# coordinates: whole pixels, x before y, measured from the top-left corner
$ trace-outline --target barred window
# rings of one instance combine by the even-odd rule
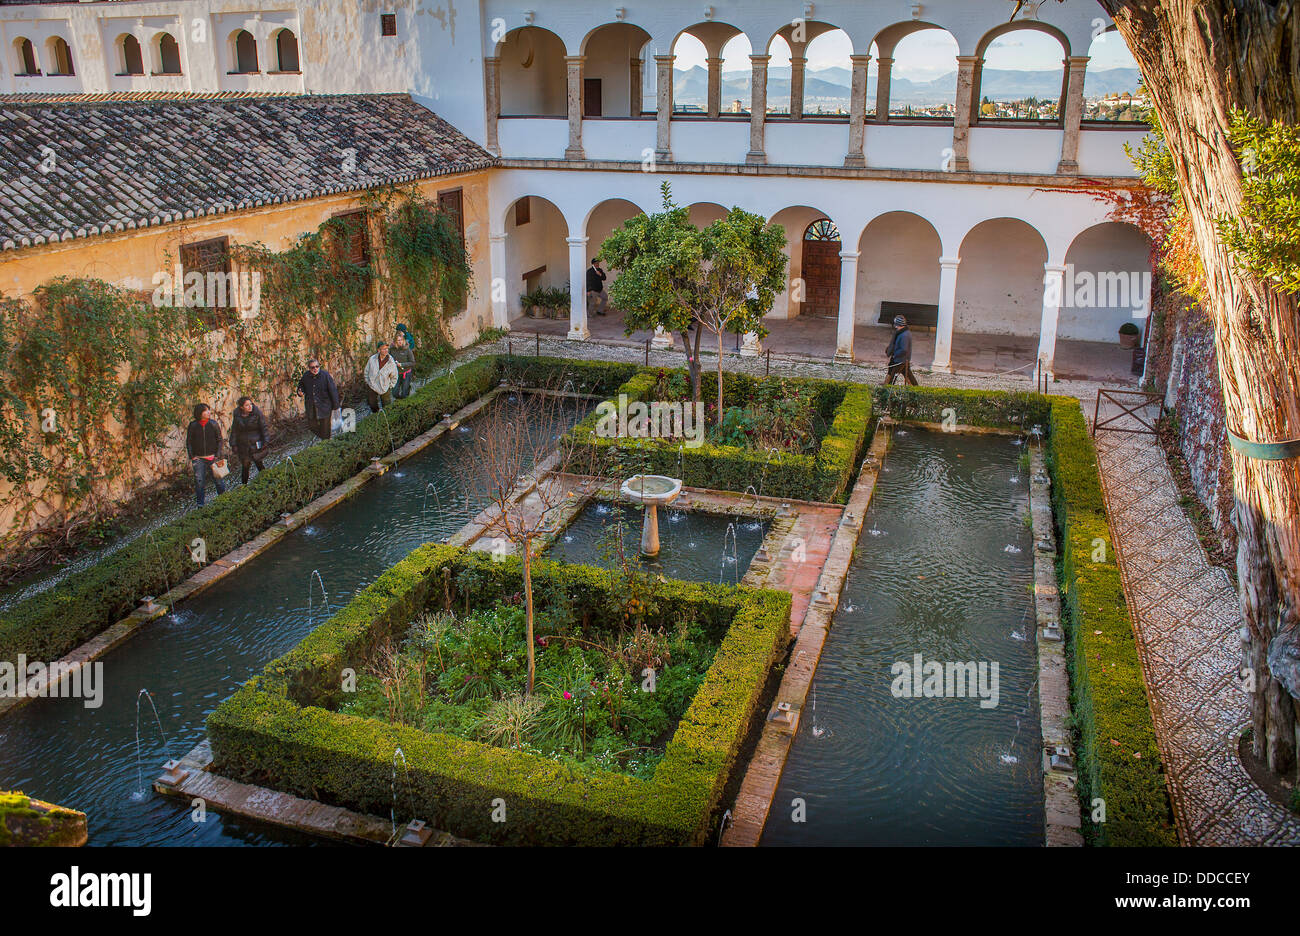
[[[193,243],[180,245],[180,258],[184,279],[177,287],[184,297],[184,304],[190,310],[191,323],[200,323],[208,331],[224,327],[235,319],[237,285],[231,274],[229,240],[226,236]],[[201,288],[198,280],[190,274],[202,275]]]

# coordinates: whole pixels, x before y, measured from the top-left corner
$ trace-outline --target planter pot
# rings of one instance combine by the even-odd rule
[[[532,318],[538,317],[538,307],[529,305],[524,307],[524,312],[527,317]]]
[[[1121,349],[1132,349],[1137,346],[1140,336],[1136,334],[1119,333],[1119,340]]]

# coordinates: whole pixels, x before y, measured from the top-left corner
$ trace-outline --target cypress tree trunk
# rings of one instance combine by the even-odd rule
[[[1204,268],[1229,430],[1254,442],[1274,442],[1300,438],[1300,320],[1296,296],[1282,293],[1235,267],[1215,228],[1217,217],[1241,215],[1242,169],[1228,142],[1230,111],[1239,107],[1262,122],[1296,124],[1300,82],[1300,15],[1289,0],[1097,0],[1111,14],[1141,68],[1163,127]],[[1251,699],[1254,753],[1281,774],[1294,770],[1297,745],[1297,696],[1300,689],[1300,462],[1247,458],[1234,449],[1234,521],[1239,537],[1237,561],[1240,601],[1246,626],[1243,632],[1244,662],[1255,687]]]

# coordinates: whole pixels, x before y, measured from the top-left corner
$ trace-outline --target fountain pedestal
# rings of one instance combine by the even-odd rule
[[[661,505],[667,505],[677,498],[681,492],[682,484],[680,480],[655,475],[636,475],[623,483],[620,490],[624,498],[633,503],[641,503],[645,509],[641,545],[641,554],[648,557],[656,556],[660,550],[657,509]]]

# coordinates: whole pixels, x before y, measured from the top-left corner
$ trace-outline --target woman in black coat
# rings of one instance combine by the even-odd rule
[[[262,413],[249,397],[245,396],[240,398],[232,418],[231,433],[232,444],[241,462],[241,483],[247,484],[250,476],[250,464],[255,464],[259,472],[266,470],[263,463],[268,443],[266,423]]]

